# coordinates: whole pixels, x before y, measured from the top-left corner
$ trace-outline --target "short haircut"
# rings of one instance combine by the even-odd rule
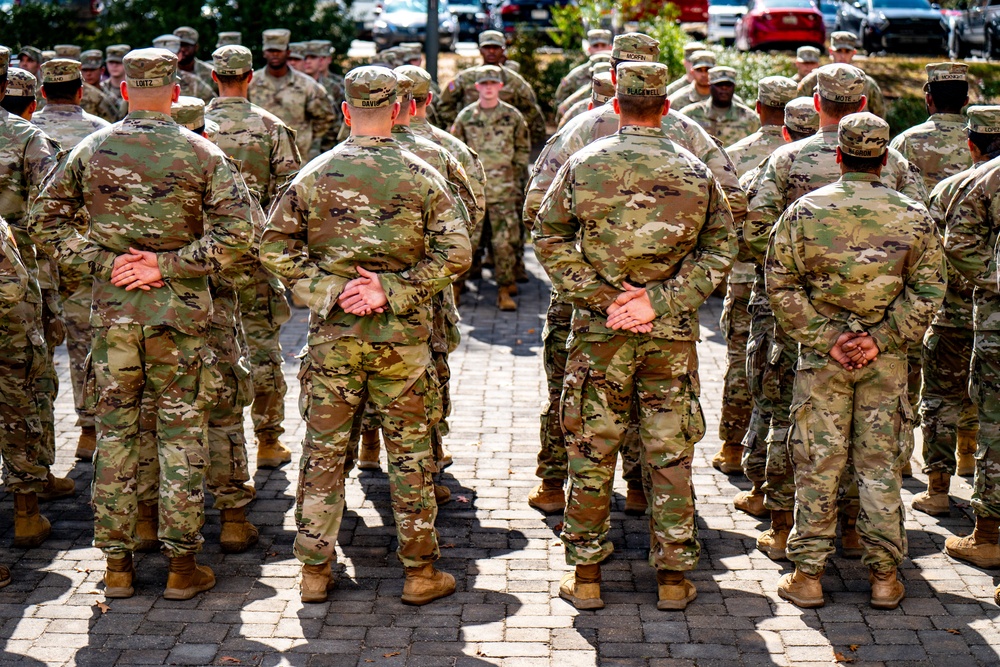
[[[792,140],[793,141],[798,141],[805,138],[809,137],[814,136],[815,132],[802,132],[794,130],[785,125],[784,126]]]
[[[779,107],[766,105],[761,103],[761,115],[765,124],[780,125],[784,124],[784,106]]]
[[[74,101],[78,92],[82,87],[82,79],[75,79],[71,81],[59,82],[47,82],[42,84],[42,89],[45,94],[46,99],[50,102],[59,101]]]
[[[969,85],[967,81],[943,81],[928,83],[928,91],[938,111],[942,113],[951,113],[956,114],[960,113],[969,92]]]
[[[842,118],[850,114],[859,112],[861,109],[861,102],[836,102],[820,96],[820,108],[822,112],[829,116],[837,118]]]
[[[877,173],[879,169],[883,166],[883,160],[885,153],[876,157],[860,157],[852,156],[842,152],[841,154],[843,163],[848,171],[854,172]]]
[[[12,114],[20,116],[36,98],[32,96],[5,96],[0,102],[0,107]]]
[[[622,114],[646,121],[661,118],[666,96],[624,95],[618,94],[617,97]]]
[[[968,138],[984,156],[1000,152],[1000,134],[988,133],[983,133],[968,131]]]
[[[351,115],[356,119],[362,122],[376,122],[383,121],[390,116],[394,105],[390,104],[382,107],[371,108],[365,107],[357,107],[353,106],[348,103]]]
[[[216,72],[216,76],[218,79],[220,85],[228,85],[226,86],[236,85],[244,82],[249,78],[252,73],[250,70],[241,74],[235,75],[221,75]]]
[[[423,107],[429,102],[430,94],[419,97],[414,97],[415,102],[418,107]]]

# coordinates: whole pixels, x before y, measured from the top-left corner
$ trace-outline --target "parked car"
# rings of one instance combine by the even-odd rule
[[[564,6],[570,0],[504,0],[495,11],[499,13],[503,32],[509,36],[516,30],[549,31],[555,29],[552,23],[551,10],[554,6],[559,7]]]
[[[984,57],[991,58],[1000,57],[1000,0],[974,0],[970,7],[949,21],[948,53],[952,59],[960,59],[969,56],[972,50],[982,50]]]
[[[839,0],[819,0],[818,7],[823,15],[824,26],[828,35],[836,30],[836,22],[840,3]]]
[[[747,12],[737,22],[735,30],[735,43],[737,48],[744,51],[766,49],[793,49],[807,44],[822,49],[826,36],[822,13],[811,0],[751,0]]]
[[[457,3],[450,3],[451,11],[458,21],[459,26],[458,41],[475,41],[481,32],[490,29],[489,14],[489,7],[478,0],[463,0]]]
[[[387,0],[376,12],[377,17],[373,24],[372,36],[377,52],[404,42],[426,42],[427,0]],[[457,41],[458,29],[458,22],[452,13],[446,0],[439,0],[438,10],[439,16],[439,45],[442,50],[453,50]]]
[[[837,19],[837,29],[850,31],[858,35],[861,47],[870,53],[882,51],[915,51],[929,53],[942,53],[946,50],[948,38],[947,20],[942,14],[939,7],[935,8],[926,0],[847,0],[841,4]]]
[[[737,22],[747,11],[747,0],[711,0],[708,10],[709,14],[707,30],[707,41],[712,42],[730,43],[735,39],[735,27]]]

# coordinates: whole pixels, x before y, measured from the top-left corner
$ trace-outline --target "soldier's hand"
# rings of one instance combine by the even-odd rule
[[[158,265],[156,253],[129,248],[129,254],[120,256],[115,259],[111,279],[112,284],[118,287],[123,287],[127,290],[141,289],[147,291],[153,288],[162,287],[164,283]]]
[[[648,294],[644,288],[636,289],[625,283],[626,291],[619,295],[608,311],[609,315],[606,326],[614,330],[624,329],[636,333],[647,333],[653,329],[650,324],[656,316],[649,299]]]
[[[338,303],[347,313],[364,316],[373,312],[382,313],[387,305],[387,298],[379,280],[378,274],[367,271],[359,265],[356,269],[361,276],[357,279],[350,281],[338,299]]]
[[[860,333],[856,337],[845,343],[841,346],[843,350],[855,364],[863,366],[873,361],[878,357],[879,349],[875,340],[866,333]]]
[[[838,338],[834,346],[830,352],[830,356],[847,370],[853,370],[861,368],[866,364],[863,355],[852,350],[851,354],[844,350],[844,346],[851,341],[858,337],[859,334],[852,332],[844,332]]]

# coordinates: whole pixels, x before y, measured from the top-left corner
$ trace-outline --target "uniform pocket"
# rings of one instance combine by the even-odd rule
[[[232,368],[235,376],[237,389],[236,406],[240,408],[246,407],[253,402],[255,395],[254,385],[251,368],[248,359],[244,356],[240,356]]]
[[[700,383],[697,377],[690,377],[685,381],[687,396],[687,404],[682,426],[688,444],[693,445],[701,440],[706,434],[706,424],[699,397],[700,391]]]
[[[914,428],[916,424],[916,419],[911,405],[906,394],[899,398],[898,416],[899,424],[899,428],[897,440],[900,444],[900,452],[893,466],[894,471],[900,471],[911,458],[915,444],[914,435]]]
[[[308,352],[308,348],[304,348],[303,352],[305,356],[297,355],[300,359],[300,366],[297,375],[300,384],[299,407],[300,414],[303,420],[308,421],[309,408],[311,401],[310,397],[311,393],[313,363]]]
[[[584,390],[589,373],[589,365],[583,360],[571,360],[567,364],[560,404],[560,420],[564,433],[574,433],[579,434],[582,428],[582,406]]]

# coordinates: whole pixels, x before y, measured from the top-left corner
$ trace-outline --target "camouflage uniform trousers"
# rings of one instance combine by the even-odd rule
[[[604,561],[614,550],[608,536],[610,528],[610,507],[615,457],[634,414],[638,414],[638,429],[643,455],[643,468],[650,481],[650,564],[659,570],[687,571],[696,567],[700,553],[695,517],[695,501],[690,469],[695,445],[705,434],[705,423],[698,398],[700,387],[697,371],[697,355],[694,342],[657,339],[644,335],[581,334],[571,337],[562,402],[562,422],[567,441],[570,487],[562,536],[568,565],[595,564]]]
[[[773,377],[768,361],[775,325],[774,316],[767,306],[756,306],[752,309],[749,333],[747,341],[746,364],[747,383],[753,406],[750,421],[743,442],[744,448],[742,462],[744,473],[751,482],[762,483],[766,480],[767,434],[770,426],[772,406],[768,397],[772,392],[765,393],[764,388],[765,381],[771,382]]]
[[[796,360],[799,345],[775,323],[773,337],[769,352],[763,383],[763,390],[771,406],[771,420],[766,439],[766,465],[764,490],[765,494],[765,506],[770,510],[792,510],[794,505],[795,485],[788,445],[788,430],[791,424],[790,409],[793,398],[793,388],[796,375]]]
[[[1000,331],[976,331],[970,370],[969,394],[978,411],[979,429],[977,439],[976,466],[971,504],[976,515],[986,518],[1000,519]]]
[[[204,522],[204,483],[209,457],[205,417],[217,394],[212,372],[216,359],[204,337],[185,334],[167,326],[122,325],[95,328],[92,362],[96,386],[97,449],[94,456],[93,505],[95,516],[95,545],[111,556],[133,551],[137,543],[135,533],[140,487],[140,457],[143,446],[141,432],[145,432],[150,447],[155,446],[159,469],[158,481],[159,537],[168,556],[175,557],[199,552],[203,539],[200,532]]]
[[[88,275],[72,293],[63,295],[62,302],[63,323],[65,327],[66,344],[69,358],[69,368],[78,426],[91,427],[95,425],[93,406],[88,407],[85,397],[86,373],[87,358],[90,353],[93,333],[90,323],[92,280]]]
[[[853,476],[857,477],[860,494],[860,511],[857,526],[864,552],[862,564],[879,571],[898,566],[908,551],[903,523],[905,515],[900,494],[902,468],[912,452],[912,441],[901,437],[901,430],[913,427],[913,413],[906,394],[907,352],[883,353],[865,368],[854,371],[845,370],[826,355],[807,349],[800,356],[795,380],[791,430],[789,441],[794,467],[796,491],[793,528],[788,541],[787,556],[795,565],[811,575],[822,571],[833,552],[837,521],[837,501],[842,484]]]
[[[752,399],[749,391],[747,375],[747,344],[749,336],[751,316],[748,310],[752,285],[748,283],[734,283],[729,281],[720,326],[727,344],[727,366],[724,382],[722,409],[719,430],[719,438],[725,444],[741,444],[749,428],[752,409]]]
[[[54,407],[59,389],[59,382],[54,360],[55,349],[64,342],[66,336],[63,324],[58,292],[56,289],[42,289],[42,302],[41,317],[45,338],[47,352],[44,365],[36,380],[36,398],[39,403],[42,432],[42,444],[40,452],[40,460],[47,468],[55,463],[55,416]]]
[[[239,300],[244,331],[249,349],[249,356],[254,387],[254,397],[251,409],[251,416],[255,433],[259,438],[264,435],[276,438],[284,433],[285,401],[287,386],[282,369],[282,351],[280,343],[280,327],[290,318],[290,310],[284,292],[278,293],[268,282],[266,278],[258,275],[255,284],[240,291]]]
[[[522,224],[520,210],[514,201],[487,202],[487,217],[491,234],[490,238],[494,265],[493,272],[498,286],[509,286],[515,284],[515,269],[518,250],[518,240]],[[481,232],[478,228],[471,240],[474,248],[479,245]]]
[[[976,408],[969,397],[969,372],[974,340],[974,333],[969,329],[931,325],[923,341],[922,390],[920,401],[920,410],[923,444],[922,457],[924,462],[923,473],[938,471],[953,475],[956,471],[956,435],[958,430],[977,431],[979,427]]]
[[[295,556],[304,564],[320,564],[335,560],[335,545],[344,509],[344,461],[356,415],[369,399],[378,410],[389,462],[390,491],[399,544],[397,555],[404,566],[415,567],[436,561],[439,556],[437,535],[434,525],[437,513],[432,476],[437,470],[432,451],[429,413],[434,402],[431,352],[428,344],[406,345],[367,342],[356,338],[344,338],[310,347],[299,372],[302,388],[302,413],[307,425],[296,498],[297,534],[294,545]]]

